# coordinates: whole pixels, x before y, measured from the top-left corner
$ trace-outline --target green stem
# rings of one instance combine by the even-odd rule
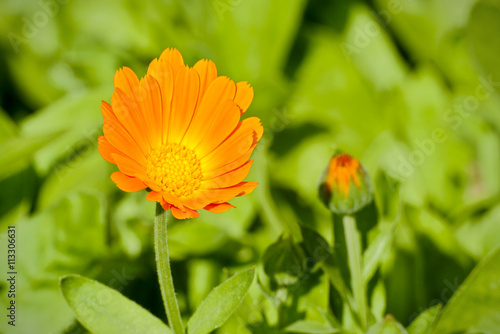
[[[361,322],[362,330],[366,332],[367,326],[367,306],[365,290],[362,275],[362,262],[360,238],[356,226],[356,222],[353,216],[347,215],[343,217],[343,222],[347,247],[349,265],[351,276],[351,285],[355,301],[356,301],[357,309]]]
[[[158,202],[157,204],[154,225],[155,255],[158,277],[163,301],[170,327],[172,328],[175,334],[184,334],[184,329],[183,324],[175,294],[171,271],[170,266],[167,239],[167,213]]]

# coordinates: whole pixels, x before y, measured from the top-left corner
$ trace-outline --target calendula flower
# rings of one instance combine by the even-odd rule
[[[248,82],[235,83],[225,76],[218,76],[215,64],[208,60],[200,60],[191,68],[185,65],[181,53],[175,49],[166,49],[159,58],[151,61],[146,75],[140,80],[130,68],[125,67],[117,71],[114,78],[115,90],[111,98],[111,104],[103,101],[101,107],[104,120],[103,136],[99,137],[99,151],[103,158],[117,166],[119,171],[112,174],[111,178],[122,191],[131,192],[148,189],[147,200],[159,202],[165,210],[169,209],[176,218],[196,218],[200,209],[221,213],[235,206],[227,202],[236,196],[248,195],[258,184],[254,182],[243,182],[249,171],[253,161],[249,159],[263,132],[259,118],[252,117],[241,120],[242,115],[250,106],[254,93]]]
[[[365,169],[357,159],[346,153],[333,155],[321,179],[319,188],[320,196],[328,208],[334,212],[341,214],[350,214],[356,212],[372,201],[372,189],[369,177]]]

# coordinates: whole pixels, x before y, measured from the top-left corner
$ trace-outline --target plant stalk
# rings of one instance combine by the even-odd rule
[[[184,328],[180,312],[175,293],[171,271],[169,257],[167,239],[167,212],[162,208],[161,204],[157,203],[156,208],[156,212],[154,222],[154,232],[155,254],[156,263],[159,283],[166,313],[169,324],[175,334],[184,334]]]
[[[348,259],[351,277],[351,287],[353,291],[354,299],[356,302],[357,309],[363,331],[367,331],[367,315],[367,304],[365,290],[362,275],[362,261],[360,237],[356,227],[356,221],[354,217],[347,215],[343,216],[343,222],[348,255]]]

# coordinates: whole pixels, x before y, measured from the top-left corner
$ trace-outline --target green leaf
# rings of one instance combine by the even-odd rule
[[[412,322],[408,328],[408,334],[425,334],[429,332],[433,325],[436,321],[437,316],[442,308],[442,304],[438,304],[434,306],[429,308],[416,317]]]
[[[464,331],[490,332],[493,333],[497,332],[500,327],[500,248],[498,248],[482,260],[474,269],[461,286],[455,293],[449,302],[445,307],[438,321],[430,333],[458,333]]]
[[[69,275],[61,278],[60,287],[64,297],[76,315],[77,319],[90,331],[97,334],[113,334],[140,333],[144,332],[151,333],[173,333],[161,320],[155,317],[136,303],[126,298],[117,291],[106,286],[96,281],[77,275]]]
[[[252,268],[240,272],[212,290],[205,300],[200,305],[189,320],[188,325],[188,334],[206,334],[221,326],[237,308],[243,300],[246,295],[254,277],[254,269]]]
[[[331,326],[316,321],[308,320],[299,320],[290,325],[286,327],[284,331],[288,333],[297,333],[320,334],[328,334],[339,333],[338,329],[330,327]]]

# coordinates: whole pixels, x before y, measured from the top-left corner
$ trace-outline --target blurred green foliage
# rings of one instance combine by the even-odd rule
[[[85,333],[58,290],[58,277],[74,273],[92,277],[121,292],[165,321],[156,277],[151,239],[154,204],[145,200],[145,193],[126,194],[118,190],[108,176],[116,169],[97,153],[97,137],[101,132],[100,100],[110,100],[114,72],[121,66],[128,66],[143,76],[149,62],[168,47],[178,48],[190,66],[203,57],[215,61],[220,75],[251,82],[256,96],[247,114],[260,117],[266,130],[263,139],[254,155],[255,165],[247,179],[261,183],[252,195],[231,201],[237,208],[222,214],[202,213],[197,220],[172,222],[169,235],[175,282],[182,313],[187,320],[211,289],[234,272],[256,265],[257,278],[243,304],[217,333],[331,333],[354,328],[345,310],[346,297],[333,288],[346,276],[340,247],[334,261],[315,258],[314,251],[326,243],[341,245],[339,230],[317,196],[317,183],[333,151],[340,148],[362,160],[373,180],[376,204],[357,219],[363,226],[364,262],[372,316],[370,333],[405,333],[408,325],[408,333],[495,332],[500,328],[500,261],[498,252],[486,256],[500,246],[500,63],[500,2],[496,0],[332,0],[225,0],[189,1],[5,0],[0,3],[0,201],[1,259],[6,263],[6,230],[11,224],[17,227],[18,333]],[[304,258],[315,260],[300,271],[285,271]],[[0,300],[3,308],[8,302],[5,280],[0,283]],[[476,265],[481,262],[458,293],[454,293]],[[12,330],[3,319],[0,332]],[[446,304],[440,314],[438,304]]]

